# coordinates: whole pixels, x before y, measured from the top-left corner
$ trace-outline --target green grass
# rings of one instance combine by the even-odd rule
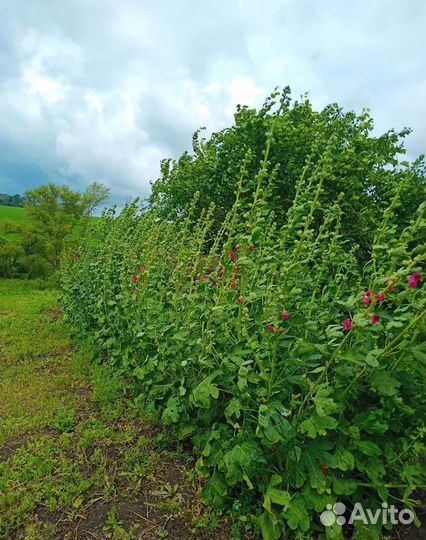
[[[55,305],[57,292],[36,290],[32,281],[16,280],[0,280],[0,394],[2,398],[0,402],[0,444],[31,431],[43,429],[52,421],[56,409],[63,407],[65,402],[72,407],[78,400],[78,393],[67,395],[67,390],[74,386],[84,385],[87,366],[83,358],[74,351],[67,330],[61,321],[61,313]]]
[[[24,208],[4,206],[0,205],[0,237],[10,241],[15,241],[19,239],[19,233],[8,233],[4,231],[3,226],[3,222],[7,220],[12,222],[17,225],[22,225],[28,222],[28,219]]]
[[[136,412],[125,399],[126,384],[104,366],[90,368],[90,349],[75,350],[57,302],[58,292],[37,289],[34,281],[0,280],[0,539],[19,538],[110,538],[118,540],[129,540],[135,538],[229,538],[229,531],[225,522],[209,512],[199,501],[200,485],[193,472],[193,465],[179,449],[171,449],[168,437],[138,418]]]

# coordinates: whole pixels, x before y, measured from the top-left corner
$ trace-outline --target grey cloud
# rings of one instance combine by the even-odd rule
[[[0,191],[13,184],[22,189],[50,180],[63,181],[82,189],[93,179],[107,182],[118,198],[148,194],[150,181],[158,175],[160,159],[176,156],[191,146],[192,131],[203,125],[210,132],[230,125],[236,103],[260,105],[267,94],[277,85],[291,85],[295,97],[308,91],[316,108],[337,100],[343,107],[358,111],[369,106],[376,123],[377,134],[393,127],[413,126],[414,131],[407,141],[408,154],[412,158],[424,151],[425,112],[424,99],[425,74],[424,27],[425,5],[423,0],[380,0],[349,3],[338,0],[319,1],[273,0],[266,2],[236,0],[157,2],[126,0],[119,2],[71,0],[65,3],[52,0],[3,0],[0,24]]]

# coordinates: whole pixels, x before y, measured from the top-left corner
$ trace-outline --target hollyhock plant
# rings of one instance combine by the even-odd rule
[[[379,323],[381,319],[379,315],[375,314],[373,314],[371,318],[371,322],[374,326],[374,324],[378,324]]]
[[[229,255],[232,261],[235,263],[237,259],[237,255],[236,255],[235,251],[231,250]]]
[[[351,319],[345,319],[343,322],[343,327],[346,332],[349,332],[353,327],[353,323]]]
[[[379,293],[376,297],[377,301],[380,303],[384,301],[386,297],[385,293]]]

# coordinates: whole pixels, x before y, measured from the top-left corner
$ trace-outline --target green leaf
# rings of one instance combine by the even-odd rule
[[[383,349],[374,349],[370,351],[369,351],[365,359],[365,361],[369,366],[374,367],[378,367],[379,365],[377,358],[383,351]]]
[[[312,416],[302,422],[299,427],[299,431],[302,433],[306,433],[311,438],[315,438],[319,435],[326,435],[328,429],[334,429],[337,425],[337,420],[329,416],[318,416],[315,412]]]
[[[357,482],[352,479],[348,479],[344,478],[334,477],[333,480],[333,489],[335,494],[340,495],[350,495],[354,493],[357,488]]]
[[[364,454],[372,457],[376,457],[381,455],[381,449],[374,443],[370,441],[356,441],[355,444],[358,449],[359,450]]]
[[[354,470],[354,456],[347,450],[343,446],[339,444],[336,449],[334,456],[335,459],[334,468],[337,468],[343,471]]]
[[[291,499],[290,494],[286,491],[278,489],[274,487],[269,487],[265,495],[264,503],[263,504],[264,508],[270,512],[272,512],[271,503],[277,504],[286,507],[289,503]]]
[[[277,540],[281,537],[282,533],[281,529],[278,525],[277,518],[274,519],[268,511],[266,511],[258,517],[256,521],[261,530],[263,540]]]
[[[299,528],[303,531],[308,531],[310,527],[310,522],[309,515],[306,509],[304,501],[301,497],[296,495],[291,501],[288,506],[283,515],[287,521],[288,525],[290,529],[295,530]]]
[[[371,375],[371,382],[374,389],[380,394],[386,396],[392,396],[398,393],[398,389],[401,385],[401,383],[387,372],[385,371],[377,371]]]
[[[332,393],[332,389],[329,387],[322,387],[317,393],[314,399],[314,402],[317,413],[320,416],[325,416],[336,411],[338,407],[337,406],[333,399],[328,397]]]

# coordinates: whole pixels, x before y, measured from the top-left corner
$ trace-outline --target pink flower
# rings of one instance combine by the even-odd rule
[[[375,314],[373,314],[371,318],[371,323],[373,324],[377,324],[379,323],[381,319],[379,315]]]
[[[231,250],[233,251],[230,251],[229,255],[232,261],[235,263],[237,259],[237,255],[236,255],[235,251]]]
[[[363,298],[362,303],[363,305],[368,306],[370,304],[371,300],[371,296],[370,296],[366,294]]]
[[[365,296],[369,297],[373,297],[372,296],[374,293],[375,292],[371,289],[369,289],[365,294]]]
[[[237,303],[241,305],[244,303],[244,298],[243,296],[239,296],[237,299]]]
[[[131,278],[131,282],[134,283],[138,282],[139,279],[137,275],[132,275]]]
[[[289,315],[287,311],[283,311],[281,314],[281,318],[284,320],[287,320],[289,317]]]
[[[268,325],[267,327],[266,325],[266,330],[271,333],[275,333],[275,327],[272,325]]]
[[[409,288],[417,288],[421,280],[421,275],[419,272],[415,272],[410,276],[409,281]]]
[[[380,303],[384,301],[386,297],[385,293],[381,293],[376,296],[377,301]]]
[[[353,323],[351,319],[345,319],[343,322],[343,327],[346,332],[349,332],[353,327]]]

